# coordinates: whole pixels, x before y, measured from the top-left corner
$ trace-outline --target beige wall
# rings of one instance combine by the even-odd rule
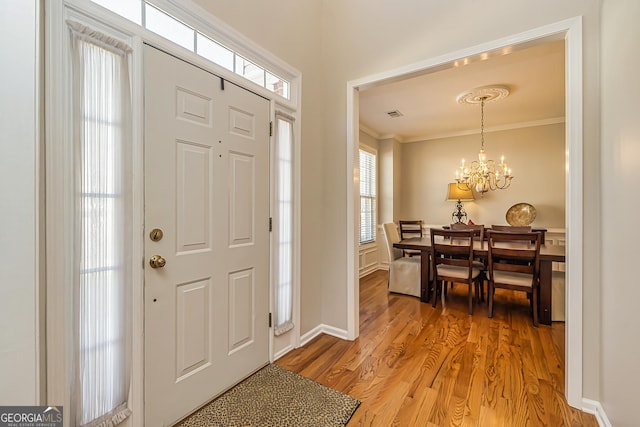
[[[379,143],[380,148],[378,153],[379,165],[379,190],[378,199],[379,197],[378,210],[379,216],[378,223],[382,224],[393,221],[394,205],[394,183],[397,179],[394,179],[394,145],[392,140],[384,140]]]
[[[600,399],[613,426],[620,427],[638,426],[640,417],[638,410],[638,387],[640,383],[640,343],[637,338],[639,321],[637,316],[640,293],[637,276],[637,259],[640,228],[633,225],[640,208],[640,200],[632,195],[639,194],[635,188],[640,181],[640,81],[637,76],[640,65],[640,28],[637,24],[637,19],[640,15],[640,3],[636,0],[605,0],[603,8],[602,45],[602,140],[601,144],[602,166],[602,278],[601,301],[602,323],[602,344],[600,348],[602,361]]]
[[[537,214],[533,226],[544,228],[565,228],[565,127],[563,123],[489,133],[485,133],[485,145],[489,158],[498,161],[503,153],[515,176],[509,189],[488,192],[481,197],[477,192],[475,201],[463,203],[469,219],[478,224],[506,224],[505,213],[514,203],[527,202],[536,207]],[[445,201],[447,186],[455,177],[455,171],[462,157],[467,163],[476,159],[480,144],[479,134],[402,144],[403,158],[401,169],[400,217],[422,219],[428,224],[446,224],[450,222],[455,203]]]

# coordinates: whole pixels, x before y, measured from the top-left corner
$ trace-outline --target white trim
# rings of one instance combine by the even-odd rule
[[[567,243],[567,317],[565,369],[566,377],[566,395],[569,404],[574,407],[582,407],[582,371],[583,361],[582,312],[583,222],[582,146],[583,142],[582,127],[582,17],[578,16],[531,30],[387,71],[347,82],[347,148],[347,234],[347,291],[348,333],[351,338],[358,335],[357,325],[359,320],[358,297],[359,291],[356,260],[357,250],[354,239],[357,228],[358,199],[354,190],[357,186],[358,166],[353,153],[359,147],[358,134],[359,122],[358,90],[398,80],[429,71],[441,69],[456,60],[475,57],[485,52],[509,46],[535,43],[542,39],[564,35],[566,42],[566,87],[567,109],[566,116],[567,130],[567,199],[566,203]]]
[[[359,103],[358,88],[349,82],[347,92],[347,133],[346,156],[347,178],[346,222],[347,228],[346,238],[347,270],[347,287],[346,291],[347,309],[347,336],[349,340],[355,340],[359,335],[359,268],[358,264],[359,250],[359,223],[360,201],[359,178]]]
[[[134,53],[131,57],[132,125],[132,166],[134,173],[132,178],[134,219],[133,226],[134,234],[142,237],[133,240],[132,259],[144,260],[144,254],[144,134],[144,60],[141,54],[143,47],[143,40],[138,36],[134,36],[131,45]],[[136,273],[136,285],[133,290],[132,299],[132,334],[131,389],[129,407],[132,411],[130,418],[132,426],[144,425],[144,368],[145,364],[144,355],[144,269],[140,268]]]
[[[348,340],[348,332],[345,330],[337,328],[324,324],[320,324],[308,332],[304,334],[301,338],[301,346],[305,345],[319,335],[324,333],[344,340]]]
[[[34,280],[35,291],[34,295],[35,319],[35,373],[35,402],[41,405],[46,404],[46,391],[44,387],[46,383],[46,300],[46,282],[44,278],[46,271],[45,255],[46,248],[44,244],[45,230],[43,224],[45,200],[45,173],[43,167],[45,159],[44,142],[44,84],[42,70],[44,62],[42,36],[44,32],[42,28],[44,9],[41,2],[36,2],[34,6],[36,19],[35,24],[35,38],[36,42],[34,48],[36,54],[34,62],[34,104],[33,119],[35,166],[34,181],[35,185],[33,205],[35,209],[34,216]]]
[[[582,401],[582,410],[595,416],[599,426],[602,427],[612,427],[612,424],[608,418],[604,409],[600,402],[591,399],[583,398]]]
[[[565,362],[565,393],[570,406],[579,407],[583,397],[583,239],[584,232],[583,225],[583,79],[583,62],[582,17],[577,17],[562,23],[566,29],[566,72],[566,146],[567,150],[566,203],[566,298],[566,318],[565,345],[566,349]]]
[[[68,37],[64,30],[64,2],[50,2],[46,4],[45,17],[46,22],[45,47],[45,112],[46,200],[46,323],[47,345],[46,349],[47,365],[47,403],[64,406],[66,413],[73,414],[69,386],[72,382],[72,374],[71,353],[74,347],[72,337],[66,332],[71,330],[72,320],[70,309],[72,300],[71,287],[65,285],[72,282],[71,274],[73,257],[72,239],[65,230],[73,230],[73,217],[64,214],[69,211],[73,205],[73,195],[70,190],[73,182],[72,136],[70,123],[71,115],[70,77],[68,55]],[[55,141],[56,149],[46,149]],[[69,426],[69,415],[67,415],[64,426]],[[48,83],[57,80],[56,84]]]
[[[362,123],[359,123],[359,130],[375,139],[382,139],[380,134],[375,131]]]
[[[279,351],[275,353],[270,361],[272,363],[288,353],[289,352],[295,349],[296,348],[292,345],[285,347]]]
[[[556,124],[565,123],[565,117],[557,117],[546,119],[526,122],[514,123],[504,125],[487,127],[483,128],[485,133],[489,133],[502,131],[551,125]],[[408,138],[404,138],[400,141],[403,143],[409,143],[422,141],[426,141],[445,138],[479,134],[478,128],[474,130],[470,130],[455,132],[445,132],[447,133],[429,135]]]

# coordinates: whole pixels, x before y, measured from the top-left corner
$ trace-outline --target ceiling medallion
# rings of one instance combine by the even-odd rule
[[[508,96],[510,92],[509,87],[505,86],[486,86],[482,87],[476,88],[458,95],[457,102],[461,104],[479,104],[483,101],[486,103],[492,101],[504,99]]]

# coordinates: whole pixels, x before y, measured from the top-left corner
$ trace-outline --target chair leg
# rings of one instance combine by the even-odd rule
[[[488,305],[489,303],[488,312],[488,317],[491,318],[493,317],[493,312],[494,292],[494,288],[491,282],[489,282],[488,287]]]
[[[433,296],[432,307],[434,307],[435,308],[437,303],[437,299],[440,292],[439,291],[440,289],[438,280],[434,279],[433,284],[434,282]]]
[[[533,323],[534,327],[538,327],[539,322],[538,321],[538,299],[536,289],[533,289],[532,296],[532,303],[533,319]]]
[[[477,285],[477,281],[474,281],[474,282],[468,284],[468,314],[471,315],[473,314],[473,293],[474,283]]]
[[[475,283],[475,289],[476,301],[478,304],[485,301],[484,293],[484,280],[480,277]]]

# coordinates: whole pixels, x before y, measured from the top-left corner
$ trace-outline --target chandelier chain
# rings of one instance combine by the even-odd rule
[[[485,97],[482,97],[481,102],[481,148],[484,149],[484,113]]]

